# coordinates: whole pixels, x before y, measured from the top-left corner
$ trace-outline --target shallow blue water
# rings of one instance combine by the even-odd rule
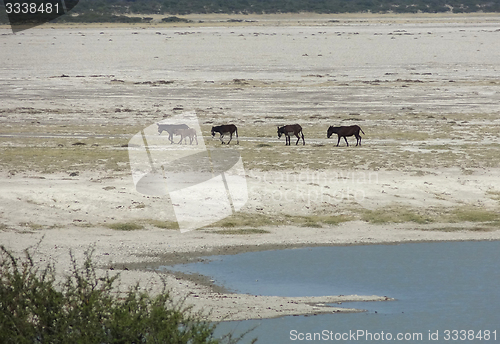
[[[389,296],[398,301],[343,304],[342,306],[366,309],[367,313],[288,317],[258,321],[229,322],[219,325],[218,334],[234,329],[238,332],[259,325],[250,336],[259,338],[259,343],[334,342],[356,341],[361,342],[397,341],[399,337],[418,343],[455,342],[500,342],[500,242],[459,242],[323,247],[246,253],[230,256],[214,256],[208,258],[208,263],[177,265],[173,269],[185,272],[195,272],[210,276],[219,284],[237,292],[259,295],[300,296],[345,295],[351,294]],[[489,331],[489,340],[485,340],[484,331]]]

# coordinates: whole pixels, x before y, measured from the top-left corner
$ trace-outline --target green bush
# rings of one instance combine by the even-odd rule
[[[177,22],[189,23],[193,21],[184,18],[180,18],[175,16],[172,16],[168,17],[162,18],[162,22],[166,23]]]
[[[139,291],[139,286],[130,289],[125,295],[116,293],[115,283],[118,276],[98,276],[91,259],[92,251],[86,251],[84,264],[80,268],[71,253],[72,268],[70,275],[66,276],[62,282],[56,282],[54,266],[49,264],[43,269],[38,268],[27,250],[25,259],[15,258],[4,246],[0,246],[0,343],[165,343],[234,343],[242,338],[233,339],[230,334],[219,339],[213,337],[215,325],[203,319],[200,314],[194,313],[182,304],[173,302],[166,290],[154,297],[145,292]]]

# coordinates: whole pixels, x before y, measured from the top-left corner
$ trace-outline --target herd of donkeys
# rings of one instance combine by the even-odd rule
[[[194,128],[190,128],[185,124],[163,124],[157,123],[158,127],[158,133],[161,135],[164,130],[169,134],[168,138],[172,144],[173,142],[173,136],[176,135],[182,136],[178,143],[181,144],[184,139],[185,144],[188,137],[191,145],[195,140],[198,145],[196,130]],[[361,128],[357,125],[352,125],[350,126],[337,126],[339,127],[330,126],[327,131],[327,138],[330,138],[333,133],[338,134],[338,139],[337,146],[338,146],[342,137],[343,137],[348,147],[349,145],[347,139],[350,136],[355,136],[356,140],[356,146],[361,145],[361,139],[360,132],[365,134]],[[303,136],[302,127],[298,124],[294,124],[292,125],[286,125],[278,128],[277,133],[279,139],[283,135],[285,135],[286,145],[290,145],[290,136],[293,135],[297,138],[296,146],[302,138],[303,145],[305,145],[304,134]],[[237,127],[233,124],[225,125],[213,126],[211,130],[212,137],[214,137],[216,133],[220,134],[221,143],[224,144],[223,137],[228,134],[231,136],[227,144],[230,143],[234,134],[236,135],[237,143],[239,143]]]

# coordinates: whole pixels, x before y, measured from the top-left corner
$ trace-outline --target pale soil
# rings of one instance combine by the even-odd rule
[[[163,278],[175,298],[211,313],[211,319],[232,320],[342,311],[322,304],[352,300],[386,299],[392,295],[309,298],[287,298],[232,294],[200,276],[184,276],[147,270],[157,265],[193,261],[205,255],[322,245],[340,245],[461,240],[499,240],[500,162],[499,57],[500,18],[496,15],[446,16],[284,16],[252,18],[258,22],[227,23],[225,16],[197,18],[197,28],[160,26],[137,28],[87,26],[33,29],[14,36],[0,28],[0,56],[5,63],[0,70],[0,243],[17,254],[38,243],[35,256],[41,263],[54,262],[61,273],[70,271],[69,250],[79,259],[93,246],[95,260],[102,271],[120,272],[123,290],[139,282],[142,288],[161,291]],[[219,141],[208,136],[211,125],[231,121],[240,127],[240,145],[231,147],[240,151],[245,169],[249,200],[235,217],[209,227],[181,234],[178,230],[161,228],[175,220],[169,197],[144,196],[135,190],[128,164],[127,143],[141,129],[182,111],[196,111],[207,147],[221,148]],[[334,147],[336,139],[326,140],[327,126],[359,124],[364,131],[362,147]],[[276,125],[298,122],[303,126],[307,145],[286,147],[276,136]],[[135,223],[144,229],[125,231],[110,229],[107,225],[127,222]],[[324,223],[330,218],[341,219],[340,224]]]

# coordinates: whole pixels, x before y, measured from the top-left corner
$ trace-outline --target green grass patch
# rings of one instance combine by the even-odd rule
[[[50,229],[61,228],[62,226],[57,224],[49,225],[44,225],[33,222],[23,222],[19,224],[19,225],[23,227],[26,227],[32,230],[37,230]]]
[[[166,220],[146,219],[141,219],[134,222],[119,222],[115,223],[105,224],[106,227],[116,230],[127,231],[138,230],[144,230],[146,225],[150,225],[162,229],[167,229],[178,230],[179,226],[177,222],[173,221]]]
[[[288,223],[298,225],[304,227],[316,228],[320,228],[325,225],[334,226],[338,225],[343,222],[353,221],[351,220],[355,219],[351,216],[345,215],[318,215],[298,216],[288,215]]]
[[[350,221],[354,219],[352,216],[344,215],[307,215],[301,216],[297,215],[279,214],[273,215],[259,214],[241,213],[241,212],[232,215],[207,227],[237,228],[250,227],[254,228],[256,227],[285,225],[320,228],[324,225],[337,225],[343,222]]]
[[[353,220],[355,219],[351,216],[342,214],[340,215],[320,215],[312,216],[313,219],[323,224],[330,225],[338,225],[344,222],[348,222]]]
[[[369,210],[365,209],[360,210],[361,220],[371,223],[375,224],[398,223],[412,222],[420,224],[425,224],[430,223],[435,221],[431,216],[417,212],[417,211],[406,207],[398,206],[393,206],[380,209],[373,210]]]
[[[245,213],[239,212],[223,219],[209,226],[210,227],[234,228],[245,227],[257,227],[277,225],[279,224],[277,216],[268,215],[262,214],[255,214]]]
[[[128,134],[133,134],[142,128],[135,126],[130,127],[89,125],[81,126],[72,125],[64,126],[55,125],[37,128],[37,132],[47,133],[47,135],[61,135],[76,134],[90,137],[77,139],[70,136],[57,136],[45,138],[19,136],[0,138],[0,154],[2,158],[0,162],[0,168],[7,170],[27,171],[34,172],[51,173],[76,169],[87,170],[92,169],[122,171],[129,168],[128,164],[129,160],[127,146],[129,140],[121,135]],[[6,129],[4,133],[22,134],[32,130],[31,126],[14,126]]]
[[[140,224],[133,222],[125,222],[123,223],[116,223],[106,224],[106,228],[107,227],[114,230],[128,231],[145,229],[144,228],[144,226]]]
[[[159,220],[149,219],[151,220],[146,220],[146,224],[147,223],[155,227],[163,229],[170,229],[177,230],[180,228],[179,227],[178,223],[174,221],[163,220]]]
[[[324,226],[321,223],[312,221],[313,220],[307,220],[299,225],[302,227],[313,228],[321,228]]]
[[[241,229],[225,229],[214,231],[213,233],[219,234],[230,235],[245,235],[258,234],[262,234],[271,233],[268,231],[263,229],[251,228],[243,228]]]
[[[75,146],[54,147],[35,146],[27,147],[4,147],[0,148],[0,153],[2,157],[0,164],[0,168],[7,170],[14,169],[19,172],[24,171],[34,171],[44,173],[52,173],[71,170],[87,170],[92,169],[122,171],[128,169],[128,153],[125,148],[109,147]]]
[[[492,227],[462,227],[450,226],[446,226],[444,227],[424,228],[419,228],[419,230],[426,231],[433,231],[452,232],[466,231],[481,232],[487,232],[492,231]]]
[[[45,228],[45,226],[37,223],[31,222],[23,222],[25,223],[20,223],[21,226],[26,227],[32,230],[41,230]]]
[[[450,208],[435,208],[415,209],[403,206],[390,206],[380,209],[371,210],[361,209],[357,210],[361,220],[375,224],[398,223],[412,222],[418,224],[441,223],[454,223],[469,222],[480,223],[485,226],[500,226],[500,211],[489,210],[471,206],[465,206]]]
[[[444,216],[448,221],[452,223],[457,222],[472,222],[483,223],[491,225],[500,225],[500,212],[473,207],[459,207],[445,213]]]

